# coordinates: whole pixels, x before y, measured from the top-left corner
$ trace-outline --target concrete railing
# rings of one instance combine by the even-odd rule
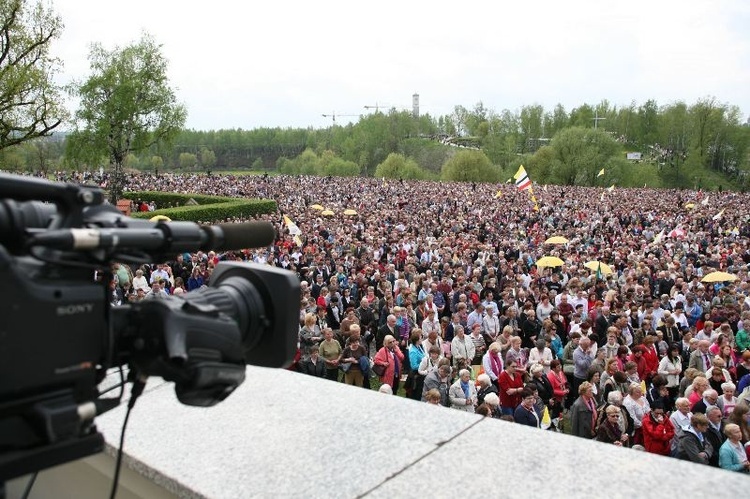
[[[152,379],[131,415],[125,442],[126,494],[118,497],[138,497],[139,486],[127,485],[133,480],[142,480],[159,487],[166,496],[221,498],[274,497],[506,497],[675,497],[747,497],[750,487],[749,476],[490,419],[281,370],[248,367],[246,382],[224,402],[212,408],[191,408],[177,403],[172,384]],[[96,419],[109,444],[117,445],[125,409],[124,405]],[[86,483],[70,483],[70,494],[49,497],[77,497],[75,487]]]

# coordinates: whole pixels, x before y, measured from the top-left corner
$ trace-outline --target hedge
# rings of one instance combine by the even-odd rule
[[[150,212],[134,212],[130,215],[135,218],[150,218],[157,215],[164,215],[173,220],[211,222],[236,218],[251,218],[257,215],[272,213],[278,209],[275,201],[266,199],[246,199],[206,195],[143,191],[127,193],[127,198],[148,202],[154,202],[157,206],[167,204],[179,204],[175,207],[160,209]],[[203,204],[183,206],[191,199]]]
[[[172,205],[183,205],[191,199],[195,200],[198,204],[203,205],[236,201],[241,198],[235,198],[219,196],[196,194],[197,193],[185,194],[173,192],[149,191],[135,191],[131,192],[124,192],[123,196],[128,199],[135,200],[139,200],[149,202],[153,201],[157,206]]]

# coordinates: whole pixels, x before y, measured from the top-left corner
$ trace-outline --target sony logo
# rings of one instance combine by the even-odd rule
[[[94,304],[90,303],[84,303],[82,304],[73,304],[61,306],[58,306],[56,311],[58,316],[65,316],[81,314],[87,313],[91,313],[94,308]]]

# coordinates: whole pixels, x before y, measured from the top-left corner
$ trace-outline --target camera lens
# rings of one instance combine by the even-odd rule
[[[240,330],[243,345],[246,351],[256,347],[262,336],[263,330],[269,325],[263,300],[256,287],[247,279],[234,275],[224,279],[213,287],[185,295],[184,299],[192,303],[210,304],[231,317],[236,321]]]

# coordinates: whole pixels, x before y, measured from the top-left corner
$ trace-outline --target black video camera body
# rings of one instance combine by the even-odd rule
[[[151,222],[127,217],[105,202],[101,189],[0,174],[0,481],[99,452],[104,441],[94,425],[95,416],[118,405],[120,398],[103,398],[98,388],[109,368],[128,366],[130,381],[154,375],[175,382],[177,397],[183,404],[209,406],[220,402],[244,381],[246,364],[281,368],[292,362],[297,346],[297,322],[300,298],[299,282],[295,274],[270,266],[224,261],[216,266],[208,288],[162,299],[148,299],[121,306],[110,306],[111,262],[162,262],[184,251],[236,249],[267,246],[273,242],[274,232],[270,224],[259,223],[200,226],[191,222]],[[95,271],[105,276],[99,283],[93,279]]]

